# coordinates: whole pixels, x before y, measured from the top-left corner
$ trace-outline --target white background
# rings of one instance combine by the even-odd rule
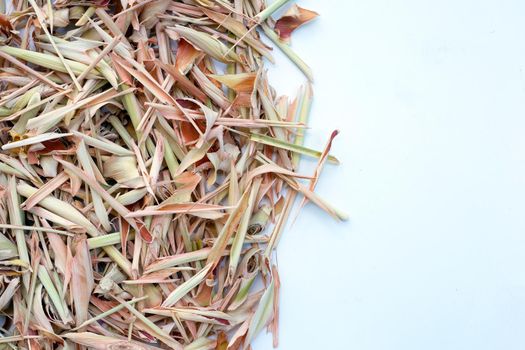
[[[294,226],[285,231],[278,250],[282,289],[280,349],[430,350],[435,349],[525,349],[525,97],[525,5],[524,1],[430,0],[302,0],[298,3],[321,14],[319,19],[294,33],[292,46],[313,68],[315,75],[315,101],[306,145],[321,149],[332,129],[341,129],[332,152],[342,160],[341,167],[328,166],[318,185],[318,193],[351,215],[349,223],[337,223],[309,203]],[[270,74],[273,83],[281,93],[293,93],[305,78],[279,54],[277,64]],[[255,341],[254,350],[271,349],[271,337],[262,335]],[[307,162],[301,171],[310,172],[315,162]]]

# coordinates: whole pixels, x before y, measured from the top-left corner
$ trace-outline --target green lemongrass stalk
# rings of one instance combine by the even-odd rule
[[[0,233],[0,260],[3,260],[11,258],[18,256],[18,250],[16,245],[12,243],[10,239],[7,238],[4,234]]]
[[[8,165],[1,162],[0,163],[0,173],[2,173],[15,176],[22,179],[27,180],[28,180],[28,178],[25,174],[14,168]]]
[[[95,13],[96,7],[92,6],[86,10],[80,18],[75,24],[75,26],[80,27],[85,25],[89,20],[91,16]]]
[[[20,208],[20,204],[19,197],[17,191],[16,184],[16,180],[14,176],[11,176],[8,181],[8,199],[7,204],[10,221],[13,225],[23,225],[24,223],[23,211]],[[18,253],[20,260],[24,262],[29,266],[30,262],[24,231],[19,229],[13,229],[15,236]],[[30,277],[28,273],[23,276],[23,281],[26,291],[29,290]]]
[[[150,333],[155,336],[163,343],[167,345],[172,349],[177,350],[183,350],[183,347],[167,333],[146,317],[132,306],[127,303],[119,298],[115,298],[118,301],[145,325]]]
[[[184,350],[207,350],[212,349],[214,348],[216,344],[216,340],[215,339],[211,339],[204,337],[200,337],[195,340],[188,345],[184,347]]]
[[[140,131],[139,126],[143,117],[142,112],[139,106],[139,103],[135,95],[135,94],[130,93],[125,95],[121,99],[123,104],[129,116],[136,133],[137,133],[137,140],[141,138],[142,134]],[[125,84],[121,84],[121,91],[127,91],[132,89],[131,87]]]
[[[92,60],[87,69],[78,77],[79,81],[83,80],[83,79],[89,75],[92,70],[96,68],[116,90],[119,84],[117,76],[115,72],[108,63],[104,61],[104,57],[120,43],[121,37],[117,37],[109,44],[99,53],[92,51],[88,51],[88,54]]]
[[[242,217],[234,239],[231,247],[228,274],[230,281],[233,281],[241,253],[242,248],[244,243],[250,220],[255,203],[256,198],[263,178],[258,178],[253,184],[251,190],[248,200],[248,205]]]
[[[13,113],[11,109],[6,107],[0,107],[0,117],[5,117],[11,115]]]
[[[25,133],[28,120],[34,117],[38,114],[39,110],[36,105],[41,101],[41,97],[37,90],[31,97],[27,104],[27,108],[35,107],[30,110],[22,114],[17,123],[13,126],[12,131],[13,131],[20,135]]]
[[[113,115],[108,118],[108,120],[113,127],[117,132],[128,148],[132,148],[132,143],[133,143],[131,135],[129,133],[120,120],[120,119]],[[123,99],[125,98],[124,96]]]
[[[77,90],[82,89],[76,77],[76,73],[73,72],[72,69],[57,47],[56,44],[47,28],[46,17],[38,5],[34,0],[28,0],[31,5],[32,6],[37,18],[40,23],[41,28],[55,49],[61,64],[65,69],[68,74],[71,78]],[[51,16],[50,21],[53,22],[53,15],[52,10],[48,17]],[[52,31],[52,24],[51,29]]]
[[[86,9],[82,6],[71,6],[73,7],[69,8],[69,18],[71,19],[75,19],[77,20],[81,18],[82,16],[86,11]]]
[[[46,105],[46,108],[51,105],[50,101],[55,100],[58,104],[59,100],[57,99],[65,95],[66,95],[72,91],[71,89],[66,89],[68,90],[60,91],[57,93],[39,101],[23,109],[16,112],[10,114],[8,118],[4,118],[4,120],[13,120],[24,114],[34,110],[34,109],[38,108],[43,105]]]
[[[121,236],[120,232],[114,232],[116,233],[111,233],[104,235],[95,237],[91,237],[87,239],[89,249],[94,249],[117,244],[121,243]]]
[[[133,152],[125,148],[110,141],[106,140],[101,140],[87,135],[76,131],[72,131],[73,135],[83,140],[85,144],[98,149],[121,156],[134,156]]]
[[[96,227],[83,215],[74,207],[68,203],[51,196],[47,196],[39,202],[39,205],[48,210],[84,228],[90,235],[95,236],[99,235],[100,233]],[[16,186],[18,193],[27,198],[37,192],[37,189],[25,183],[21,183],[17,187]]]
[[[246,300],[248,298],[249,292],[259,272],[255,272],[250,274],[246,277],[241,277],[241,283],[238,291],[235,297],[232,302],[228,307],[229,311],[235,310],[241,306]]]
[[[170,144],[169,140],[165,138],[164,147],[164,159],[171,175],[173,178],[177,172],[178,167],[179,163],[170,145]]]
[[[143,198],[146,194],[148,192],[146,188],[140,188],[142,189],[138,189],[129,191],[115,199],[121,204],[126,206],[135,203]]]
[[[29,179],[34,183],[41,183],[40,179],[39,178],[35,178],[33,174],[24,167],[20,160],[7,156],[1,153],[0,154],[0,161],[4,163],[8,166],[14,169],[18,172],[23,174],[23,175]]]
[[[131,93],[134,90],[119,93],[115,93],[113,89],[109,89],[100,93],[83,99],[77,102],[67,104],[67,105],[40,115],[28,121],[27,128],[32,129],[38,128],[38,132],[45,132],[54,126],[63,119],[67,115],[76,111],[95,101],[100,102],[115,98],[125,94]]]
[[[12,56],[37,65],[56,71],[64,73],[67,73],[67,70],[61,61],[59,57],[53,55],[7,46],[1,46],[0,51]],[[75,74],[82,74],[87,69],[87,65],[75,61],[64,59],[67,64]],[[90,79],[100,78],[100,73],[97,71],[92,71],[87,77]]]
[[[168,295],[162,304],[162,307],[170,307],[174,305],[181,299],[185,296],[194,288],[200,284],[206,277],[210,271],[214,264],[210,263],[189,279],[180,285]]]
[[[306,84],[303,95],[301,101],[298,118],[298,122],[303,124],[306,126],[308,123],[309,116],[313,99],[313,90],[311,84]],[[302,129],[298,131],[294,141],[294,144],[298,146],[303,146],[304,142],[305,135],[306,129]],[[300,154],[294,153],[292,156],[292,162],[294,169],[297,169],[299,164],[300,158]]]
[[[147,309],[143,312],[156,315],[169,317],[170,316],[175,316],[181,320],[188,321],[198,322],[202,323],[220,325],[224,325],[224,321],[231,322],[234,320],[231,316],[221,311],[177,308],[161,309],[156,308],[154,309]]]
[[[260,332],[270,319],[273,311],[274,289],[274,281],[272,280],[269,286],[268,286],[260,300],[258,307],[250,322],[249,328],[246,337],[246,341],[249,345],[256,335]]]
[[[45,289],[59,315],[64,323],[67,324],[73,320],[65,303],[65,300],[62,299],[54,285],[49,274],[47,270],[44,266],[40,265],[38,267],[38,277]]]
[[[274,13],[288,2],[291,0],[275,0],[262,11],[257,14],[254,18],[254,19],[257,23],[261,23],[267,19]]]
[[[39,205],[60,216],[84,228],[90,236],[97,236],[101,235],[97,228],[83,215],[74,207],[70,204],[52,196],[48,196],[40,201]],[[131,264],[114,246],[105,246],[103,249],[113,261],[119,265],[125,273],[131,276]],[[17,186],[18,193],[27,198],[37,192],[37,189],[24,183],[22,183]]]
[[[191,28],[178,25],[172,27],[168,27],[169,30],[173,30],[175,32],[218,61],[226,63],[235,61],[241,63],[242,63],[240,58],[234,51],[229,49],[225,44],[211,35]]]
[[[126,40],[118,43],[114,48],[115,52],[123,58],[129,60],[134,59],[128,48],[129,44]],[[114,38],[104,30],[96,23],[92,19],[88,19],[90,23],[96,31],[99,36],[108,44],[111,44]],[[123,38],[125,39],[125,35]]]
[[[270,206],[265,205],[253,215],[250,220],[248,228],[248,234],[253,235],[262,232],[268,223],[270,216],[272,210]]]
[[[268,243],[265,250],[264,255],[266,259],[270,259],[272,251],[276,247],[279,240],[283,231],[292,208],[297,194],[298,193],[294,191],[290,191],[290,192],[286,198],[285,202],[284,207],[274,227]]]
[[[263,30],[266,35],[275,45],[279,47],[284,54],[299,68],[308,79],[309,81],[313,81],[313,74],[310,67],[293,51],[289,45],[281,41],[279,37],[275,31],[266,25],[262,25]]]
[[[16,102],[12,106],[11,108],[12,112],[17,112],[28,105],[33,97],[35,95],[39,95],[38,88],[33,88],[15,100]]]
[[[106,232],[110,230],[111,226],[108,214],[105,207],[102,199],[98,193],[92,189],[90,189],[90,195],[91,193],[95,213],[100,223]],[[84,140],[81,140],[77,147],[77,157],[82,167],[87,174],[93,177],[95,177],[94,167],[92,163],[92,159],[88,152],[87,148],[85,144]]]
[[[75,331],[83,328],[93,323],[103,319],[110,315],[115,313],[125,308],[126,306],[124,305],[130,305],[130,306],[136,303],[147,299],[149,297],[147,296],[142,296],[144,297],[135,298],[129,301],[124,301],[120,304],[90,319],[85,321],[80,325],[72,329],[71,330],[71,331]]]
[[[348,215],[334,207],[325,200],[315,193],[288,176],[278,173],[275,174],[285,181],[294,191],[299,192],[305,196],[309,200],[325,211],[335,219],[338,220],[344,221],[348,220]],[[256,159],[263,164],[276,164],[263,154],[261,152],[257,152]]]
[[[281,140],[265,135],[252,133],[253,134],[249,134],[250,140],[260,143],[294,152],[312,157],[317,158],[321,157],[322,152],[314,150],[309,148],[285,141]],[[327,159],[330,163],[339,164],[339,160],[333,156],[329,155]]]
[[[162,135],[163,135],[170,145],[170,147],[177,158],[179,160],[184,158],[186,152],[182,149],[180,144],[175,141],[173,134],[173,129],[170,125],[165,118],[158,117],[156,121],[160,127],[160,131]]]
[[[264,109],[266,118],[273,121],[280,121],[280,119],[273,103],[267,95],[267,94],[261,92],[259,95],[263,108]],[[273,130],[277,139],[282,141],[286,141],[286,136],[284,130],[280,128],[274,128]]]

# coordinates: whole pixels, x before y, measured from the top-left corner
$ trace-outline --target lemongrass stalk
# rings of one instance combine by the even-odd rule
[[[250,220],[248,228],[248,235],[255,235],[263,231],[268,223],[270,216],[272,210],[270,206],[265,205],[253,215]]]
[[[274,104],[270,99],[265,93],[260,93],[259,95],[263,109],[264,109],[266,118],[273,121],[280,121],[280,119],[275,108]],[[286,140],[286,136],[284,130],[280,128],[273,128],[277,140],[278,139],[284,141]]]
[[[78,90],[82,89],[77,79],[75,74],[70,66],[61,53],[58,49],[55,42],[52,37],[47,28],[46,21],[43,13],[40,8],[36,3],[35,0],[28,0],[33,8],[35,12],[37,18],[40,23],[42,29],[55,49],[61,64],[69,75],[77,89]],[[50,17],[51,23],[54,20]],[[50,15],[52,16],[52,10]]]
[[[26,169],[20,161],[11,157],[9,157],[1,153],[0,154],[0,161],[4,163],[8,166],[14,169],[18,172],[23,174],[23,175],[29,179],[34,183],[40,183],[41,181],[37,178],[35,178],[33,174]]]
[[[216,340],[207,338],[208,337],[200,337],[195,340],[186,346],[185,345],[184,350],[205,350],[212,349],[214,348],[216,344]]]
[[[18,256],[18,250],[16,245],[12,243],[13,242],[4,235],[5,234],[0,233],[0,260],[3,260],[11,258]]]
[[[298,122],[303,124],[306,126],[308,123],[311,107],[313,99],[313,90],[311,84],[306,84],[302,98],[298,118]],[[300,129],[297,134],[293,143],[298,146],[303,146],[304,142],[305,134],[306,130]],[[294,153],[292,156],[292,163],[295,169],[297,169],[299,164],[300,158],[300,154]]]
[[[228,275],[231,282],[235,274],[241,253],[242,248],[246,235],[250,219],[255,203],[262,179],[261,177],[253,182],[250,194],[248,200],[248,205],[244,212],[231,247],[230,256]]]
[[[26,127],[28,120],[34,117],[38,114],[39,110],[35,105],[39,103],[41,99],[40,95],[36,90],[28,102],[27,107],[29,108],[35,106],[35,107],[28,111],[22,114],[16,124],[12,127],[12,131],[13,131],[19,134],[23,134],[26,130]]]
[[[28,129],[33,129],[37,128],[39,132],[45,132],[57,124],[69,114],[87,105],[96,101],[100,103],[131,92],[132,91],[128,91],[115,94],[113,88],[100,93],[83,99],[77,102],[68,103],[67,105],[40,115],[30,120],[27,125]]]
[[[16,184],[16,180],[14,176],[11,176],[8,181],[8,200],[7,204],[10,221],[13,225],[23,225],[24,223],[23,211],[20,208],[20,204],[19,197],[17,191]],[[15,233],[16,244],[18,251],[19,258],[29,266],[30,262],[24,231],[19,229],[13,229],[14,235]],[[26,291],[29,289],[30,277],[28,273],[23,276],[23,283]]]
[[[128,148],[132,148],[131,143],[132,145],[132,138],[131,136],[120,120],[120,119],[113,115],[108,118],[108,120],[113,127],[117,132]]]
[[[89,65],[87,69],[78,77],[78,80],[81,81],[90,74],[91,71],[96,68],[116,90],[118,87],[118,79],[116,74],[109,64],[105,62],[103,58],[119,43],[119,36],[113,40],[113,42],[104,48],[100,53],[96,53],[92,51],[88,51],[88,55],[91,57],[92,61]]]
[[[13,348],[15,342],[26,340],[34,340],[41,339],[44,337],[40,335],[14,335],[16,336],[11,336],[3,337],[5,336],[0,336],[0,344],[6,344],[10,346],[14,349],[18,349],[14,347]]]
[[[348,215],[345,213],[334,207],[325,200],[315,193],[288,176],[278,173],[275,174],[285,181],[294,191],[299,192],[305,196],[309,200],[325,211],[330,215],[337,220],[345,221],[348,220]],[[256,159],[263,164],[276,164],[271,160],[266,157],[266,156],[259,152],[257,152]]]
[[[60,91],[57,93],[39,101],[17,112],[10,114],[9,117],[4,119],[5,120],[13,120],[17,118],[19,116],[27,112],[29,112],[45,104],[47,109],[50,106],[52,106],[52,103],[47,103],[53,100],[57,103],[61,100],[62,96],[66,95],[72,91],[71,89],[66,89],[68,90]]]
[[[266,259],[270,259],[272,251],[276,247],[281,235],[283,231],[292,208],[297,194],[298,193],[294,191],[290,191],[287,197],[286,196],[284,207],[274,227],[268,243],[265,250],[264,255]]]
[[[114,232],[116,233],[112,233],[100,236],[88,238],[87,240],[89,249],[94,249],[117,244],[121,243],[121,236],[120,232]]]
[[[140,109],[138,101],[136,98],[135,94],[130,93],[125,95],[121,98],[123,104],[129,116],[136,133],[137,133],[137,140],[141,138],[142,134],[140,131],[139,126],[143,117]],[[121,88],[122,91],[126,91],[132,89],[127,85],[122,83]]]
[[[164,118],[158,116],[157,121],[158,125],[160,126],[160,130],[159,130],[162,134],[168,141],[173,152],[177,158],[179,160],[184,158],[186,152],[182,149],[180,143],[176,142],[172,133],[173,133],[173,129],[170,125]]]
[[[279,37],[275,31],[266,25],[262,25],[263,30],[266,35],[275,45],[279,47],[284,54],[300,69],[308,79],[309,81],[313,81],[313,74],[311,68],[293,51],[289,45],[281,41]]]
[[[54,133],[45,133],[17,141],[8,143],[2,146],[2,150],[7,150],[21,147],[28,146],[46,141],[57,139],[74,135],[70,133],[66,134]]]
[[[64,218],[84,228],[90,236],[97,236],[101,234],[95,226],[83,215],[74,207],[68,203],[51,196],[48,196],[40,201],[39,205]],[[125,273],[131,276],[131,263],[113,246],[102,247],[106,253]],[[18,193],[27,198],[35,193],[37,189],[29,185],[22,183],[17,186]]]
[[[40,265],[38,267],[38,277],[40,281],[46,290],[54,306],[62,320],[66,324],[72,322],[72,319],[68,309],[65,305],[65,302],[60,296],[51,279],[47,270],[44,266]]]
[[[250,140],[260,143],[275,147],[280,148],[293,152],[312,157],[317,158],[321,157],[322,152],[314,150],[309,148],[285,141],[270,137],[265,135],[253,133],[249,135]],[[327,159],[330,163],[339,164],[338,159],[333,156],[329,155]]]
[[[95,148],[111,153],[121,156],[134,156],[133,152],[121,146],[107,140],[101,140],[87,135],[76,131],[71,132],[76,136],[82,139],[88,145]]]
[[[142,189],[138,189],[129,191],[115,199],[121,204],[126,206],[135,203],[140,200],[145,196],[147,192],[147,188],[140,188]]]
[[[129,301],[124,301],[120,304],[90,319],[85,321],[80,325],[72,329],[71,331],[75,331],[83,328],[93,323],[103,319],[110,315],[115,313],[123,309],[124,309],[126,304],[131,306],[132,305],[136,303],[147,299],[149,297],[147,296],[142,296],[144,297],[135,298]]]
[[[92,189],[90,189],[90,193],[92,197],[95,213],[100,222],[101,226],[107,231],[111,230],[111,226],[107,212],[102,199],[98,193]],[[77,147],[77,157],[81,165],[86,173],[91,176],[95,177],[94,167],[86,146],[84,140],[81,140]]]
[[[165,143],[164,141],[164,159],[171,175],[174,177],[177,172],[177,169],[179,165],[179,163],[170,145],[169,139],[168,141],[167,138]]]
[[[242,62],[238,55],[234,51],[230,49],[222,42],[211,35],[191,28],[178,25],[173,27],[169,27],[169,29],[177,33],[182,37],[218,61],[226,63],[236,61],[241,63]]]
[[[241,306],[246,300],[248,298],[249,292],[259,272],[254,272],[247,277],[243,277],[238,291],[235,297],[232,302],[228,307],[229,311],[235,310]]]
[[[50,74],[45,76],[41,74],[37,71],[33,69],[19,61],[13,56],[4,52],[4,51],[0,50],[0,56],[11,63],[20,68],[25,72],[26,72],[40,80],[44,82],[53,88],[59,91],[63,91],[63,88],[58,85],[54,80],[58,80],[56,79],[46,77]],[[6,47],[8,46],[4,46],[4,48]]]
[[[210,263],[189,279],[180,285],[168,295],[162,304],[162,307],[169,307],[174,305],[181,299],[188,294],[191,290],[199,285],[203,281],[210,271],[213,266],[214,265]]]
[[[272,280],[269,286],[268,286],[260,300],[260,301],[255,313],[251,319],[249,328],[246,337],[246,343],[250,344],[253,339],[262,329],[267,323],[269,321],[273,311],[274,289],[274,281]]]
[[[59,72],[67,73],[67,70],[62,63],[59,57],[52,55],[18,48],[7,46],[1,46],[0,51],[1,51],[7,54],[31,63]],[[88,66],[82,63],[65,59],[66,62],[71,69],[76,74],[81,74]],[[92,71],[88,76],[89,79],[99,78],[101,74],[97,71]]]
[[[182,346],[168,334],[163,330],[128,303],[124,301],[117,298],[117,300],[146,326],[151,334],[155,336],[163,343],[167,345],[171,348],[175,350],[183,350]]]
[[[32,226],[17,225],[5,224],[0,224],[0,229],[17,229],[27,231],[35,231],[48,232],[60,234],[68,236],[74,236],[74,235],[66,231],[49,228]]]
[[[69,10],[69,18],[71,19],[75,19],[77,20],[81,18],[82,16],[86,11],[83,6],[72,6]]]
[[[8,174],[9,175],[13,175],[22,179],[27,180],[28,178],[25,174],[14,168],[1,162],[0,163],[0,173]]]
[[[267,19],[274,13],[288,2],[291,0],[275,0],[262,11],[257,14],[254,18],[254,19],[257,23],[261,23]]]
[[[92,6],[90,7],[89,7],[75,24],[75,26],[80,27],[85,25],[93,14],[95,13],[96,7]]]
[[[3,117],[11,115],[13,113],[11,109],[6,107],[0,107],[0,117]]]
[[[35,292],[37,284],[37,280],[39,280],[38,275],[39,266],[39,261],[33,260],[33,270],[30,277],[30,287],[28,292],[25,298],[29,300],[27,303],[27,310],[33,310],[33,304],[35,300]],[[33,313],[28,312],[25,316],[23,333],[26,334],[28,330],[29,326],[29,319]]]
[[[35,94],[39,94],[38,92],[38,88],[35,88],[28,91],[20,97],[14,100],[16,101],[14,104],[11,108],[12,112],[17,112],[28,105]]]

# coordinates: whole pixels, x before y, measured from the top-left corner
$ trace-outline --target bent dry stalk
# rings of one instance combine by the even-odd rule
[[[273,257],[297,197],[302,199],[301,206],[311,202],[339,221],[348,217],[314,191],[325,163],[339,164],[330,151],[336,132],[332,133],[324,150],[314,150],[303,145],[313,95],[310,81],[305,84],[295,99],[277,95],[267,80],[265,62],[273,62],[272,49],[259,38],[262,32],[312,81],[311,69],[290,47],[291,32],[315,18],[318,14],[281,0],[266,6],[263,0],[149,0],[138,2],[13,0],[10,7],[0,0],[0,5],[0,67],[0,308],[1,312],[0,348],[34,349],[245,349],[265,327],[273,333],[273,345],[278,346],[279,276]],[[297,172],[301,156],[317,159],[318,164],[312,175]],[[277,22],[271,17],[282,6],[289,8]]]

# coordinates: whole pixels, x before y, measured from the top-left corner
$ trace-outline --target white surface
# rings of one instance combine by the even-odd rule
[[[320,180],[318,192],[349,213],[351,218],[347,224],[336,223],[312,205],[308,205],[294,227],[286,231],[278,250],[282,289],[280,349],[430,350],[435,349],[525,349],[525,216],[525,75],[525,5],[523,1],[444,0],[440,1],[416,0],[347,0],[303,0],[298,3],[321,14],[319,20],[293,34],[293,47],[312,66],[316,78],[315,91],[316,95],[307,146],[322,148],[331,130],[339,127],[341,134],[334,143],[333,153],[343,161],[340,167],[328,167]],[[278,66],[271,73],[272,82],[283,92],[293,92],[303,78],[278,55]],[[261,336],[255,343],[254,350],[272,349],[270,336]]]

